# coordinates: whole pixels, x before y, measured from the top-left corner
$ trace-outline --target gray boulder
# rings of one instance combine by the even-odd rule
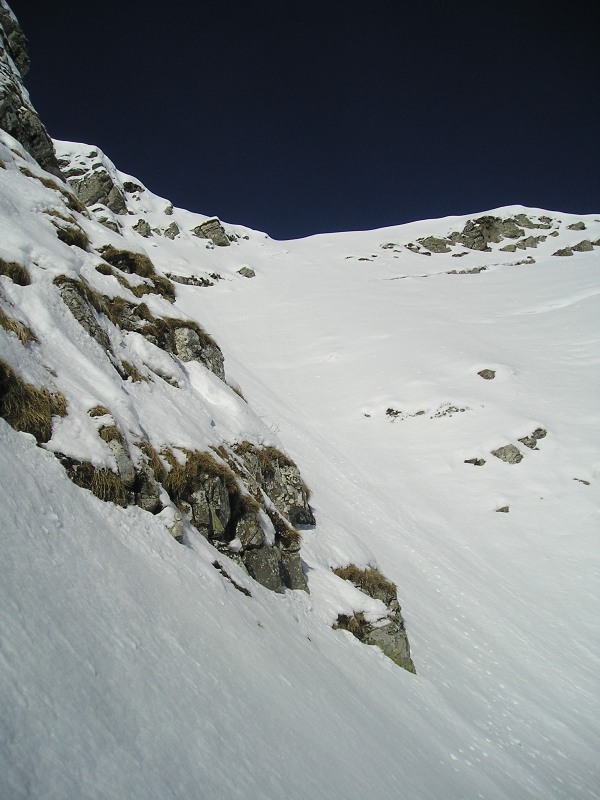
[[[70,167],[68,159],[61,159],[61,166],[63,166],[65,177],[82,204],[86,206],[93,206],[101,203],[114,213],[121,214],[126,213],[127,209],[125,198],[119,187],[115,184],[104,166],[98,162],[93,170],[89,170],[82,175],[80,173],[80,168]],[[97,156],[97,152],[91,151],[90,158]]]
[[[134,230],[140,235],[145,238],[152,237],[152,232],[151,227],[147,221],[143,219],[139,219],[137,223],[133,226],[133,230]]]
[[[584,240],[577,244],[572,246],[572,251],[583,252],[589,252],[593,251],[593,245],[591,241],[587,240]]]
[[[264,547],[262,548],[245,552],[242,558],[243,563],[251,577],[259,583],[274,592],[281,593],[284,591],[284,584],[281,569],[281,553],[277,547]]]
[[[57,283],[61,297],[66,306],[77,321],[92,338],[95,339],[104,351],[110,350],[110,341],[108,335],[101,326],[92,309],[86,299],[81,286],[77,281],[66,278],[58,278]]]
[[[195,236],[212,240],[213,244],[221,247],[226,246],[230,246],[230,241],[220,221],[216,218],[207,220],[194,228],[192,232]]]
[[[225,380],[224,363],[224,357],[218,346],[207,338],[202,340],[194,329],[182,326],[175,329],[172,335],[174,351],[178,358],[185,362],[196,360],[202,363],[223,381]]]
[[[518,463],[524,458],[516,446],[509,444],[490,452],[496,457],[510,464]]]

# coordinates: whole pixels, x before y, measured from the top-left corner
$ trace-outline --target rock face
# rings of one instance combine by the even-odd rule
[[[416,672],[410,653],[410,647],[400,606],[397,599],[397,587],[378,570],[371,567],[360,569],[354,564],[334,569],[333,572],[341,578],[350,581],[355,587],[375,600],[380,600],[387,608],[386,615],[375,622],[367,621],[363,612],[357,612],[352,615],[339,615],[334,628],[341,628],[349,631],[363,643],[377,646],[396,664],[412,673]]]
[[[293,525],[315,525],[315,519],[309,504],[309,493],[298,468],[293,462],[282,453],[274,448],[265,448],[260,450],[248,444],[238,450],[246,468],[252,477],[268,496],[280,514],[290,520]]]
[[[0,126],[21,143],[25,150],[31,154],[42,168],[58,177],[62,178],[52,142],[23,88],[21,81],[30,66],[27,49],[27,41],[16,19],[4,1],[0,0],[0,38],[3,45],[0,49]]]
[[[219,346],[205,338],[203,342],[195,329],[183,326],[175,329],[172,335],[173,349],[178,358],[185,362],[196,360],[202,363],[223,381],[225,380],[224,363],[224,358]]]
[[[116,214],[123,214],[127,212],[126,200],[123,192],[110,173],[110,169],[103,154],[95,148],[83,155],[74,156],[61,154],[59,147],[59,163],[63,173],[81,203],[86,206],[103,205]]]
[[[449,238],[454,242],[473,250],[490,251],[489,243],[500,243],[503,238],[517,239],[524,235],[524,230],[518,226],[513,219],[504,220],[500,217],[484,216],[473,220],[469,220],[464,227],[462,232],[451,234]]]
[[[217,247],[230,246],[230,241],[221,223],[217,218],[207,220],[194,228],[192,232],[195,236],[202,238],[210,239]]]

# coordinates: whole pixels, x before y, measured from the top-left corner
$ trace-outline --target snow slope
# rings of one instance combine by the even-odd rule
[[[87,251],[58,241],[48,210],[66,213],[64,196],[35,179],[45,174],[10,136],[0,134],[0,258],[29,265],[33,283],[23,288],[0,276],[3,309],[30,327],[40,341],[26,346],[0,327],[0,353],[27,381],[64,392],[69,408],[44,449],[0,420],[2,566],[1,597],[0,793],[7,798],[206,798],[257,800],[411,797],[415,800],[578,799],[600,797],[598,766],[600,640],[596,605],[599,567],[598,524],[600,461],[598,248],[559,258],[554,251],[600,237],[600,220],[518,207],[487,212],[506,219],[520,213],[551,218],[546,240],[523,252],[475,251],[459,246],[427,256],[415,251],[417,239],[462,230],[469,217],[425,221],[395,228],[278,242],[241,226],[224,224],[232,245],[220,248],[190,232],[207,217],[179,210],[100,157],[117,185],[132,181],[144,190],[127,194],[128,214],[69,212],[92,239]],[[211,566],[217,551],[188,525],[183,547],[166,530],[173,514],[118,508],[71,484],[52,451],[115,466],[87,410],[105,404],[132,446],[142,433],[154,444],[198,448],[246,439],[278,446],[293,456],[310,486],[317,526],[303,532],[302,550],[310,591],[275,595],[254,582],[233,562],[226,569],[252,596],[243,595]],[[178,285],[175,306],[155,294],[144,296],[153,313],[193,318],[214,335],[223,350],[228,382],[240,385],[249,404],[200,364],[181,364],[140,337],[105,324],[114,352],[152,379],[146,382],[123,381],[63,304],[52,279],[61,274],[84,277],[99,291],[129,296],[114,278],[97,273],[98,247],[108,244],[148,253],[159,272],[212,280],[213,286]],[[418,675],[411,675],[332,624],[340,613],[377,612],[376,604],[331,573],[330,566],[374,563],[397,584]],[[57,143],[58,156],[86,163],[89,146]],[[509,465],[490,454],[507,443],[518,446],[524,460]],[[533,451],[517,441],[538,428],[548,431]],[[155,232],[146,239],[133,229],[142,218]],[[120,235],[97,222],[99,217],[119,222]],[[173,240],[163,234],[172,221],[180,230]],[[487,367],[497,373],[492,381],[476,374]],[[250,280],[238,274],[243,265],[256,271]],[[479,273],[447,274],[482,267]],[[178,381],[178,389],[156,375]]]

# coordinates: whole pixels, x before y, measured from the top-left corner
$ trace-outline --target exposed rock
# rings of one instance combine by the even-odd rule
[[[246,549],[261,547],[265,545],[265,536],[262,528],[255,514],[244,514],[237,523],[235,531],[236,538],[239,540],[243,548]]]
[[[468,459],[464,460],[464,463],[471,464],[477,466],[482,466],[486,463],[484,459],[478,458],[470,458],[472,459]]]
[[[101,326],[88,302],[82,292],[82,288],[77,281],[64,277],[56,279],[56,283],[59,288],[62,300],[75,318],[88,334],[97,341],[103,350],[110,350],[110,341],[108,335]]]
[[[508,244],[500,248],[501,251],[506,252],[515,252],[517,246],[514,244]]]
[[[169,204],[164,210],[165,215],[169,215],[169,216],[173,214],[174,208],[172,204]]]
[[[437,253],[447,253],[451,251],[448,240],[432,236],[430,236],[417,240],[421,245],[432,252]]]
[[[584,222],[582,221],[578,221],[578,222],[567,225],[567,229],[577,231],[586,230],[586,226]]]
[[[271,500],[278,512],[286,518],[294,525],[315,525],[315,519],[309,504],[309,493],[296,464],[274,447],[259,449],[247,443],[243,443],[237,450],[250,474]]]
[[[361,611],[349,616],[340,614],[334,628],[342,628],[349,631],[362,642],[379,647],[385,654],[398,665],[412,673],[416,671],[410,655],[410,648],[400,607],[397,598],[397,587],[378,570],[371,567],[361,569],[353,564],[332,570],[341,578],[349,581],[360,590],[372,598],[380,601],[386,606],[387,614],[375,623],[368,622]]]
[[[130,193],[142,193],[146,190],[142,186],[132,181],[124,181],[123,184],[123,188],[125,192]]]
[[[590,482],[584,479],[574,478],[573,480],[577,481],[587,486],[591,485],[590,484]]]
[[[500,243],[503,238],[516,239],[524,235],[524,230],[517,225],[513,219],[504,220],[500,217],[484,216],[473,220],[469,220],[465,225],[462,232],[451,234],[448,238],[455,243],[459,243],[470,249],[482,251],[490,251],[489,243]]]
[[[107,228],[121,235],[121,228],[117,221],[116,221],[104,216],[102,216],[97,218],[99,223],[103,225]]]
[[[180,233],[180,229],[176,222],[172,222],[164,231],[164,236],[172,240],[176,238]]]
[[[196,360],[202,363],[223,381],[225,380],[224,363],[224,357],[219,347],[207,339],[201,341],[200,337],[194,328],[180,326],[173,331],[172,336],[174,351],[178,358],[185,362]]]
[[[139,219],[137,223],[133,226],[133,230],[134,230],[140,235],[145,238],[152,236],[151,228],[148,222],[143,219]]]
[[[516,446],[509,444],[490,452],[496,457],[510,464],[518,463],[524,458]]]
[[[187,276],[183,276],[172,273],[165,273],[165,276],[172,281],[185,285],[189,285],[206,287],[215,285],[212,281],[205,277]]]
[[[494,370],[488,369],[487,368],[478,372],[477,374],[481,377],[486,380],[491,380],[495,378],[496,373]]]
[[[51,139],[31,103],[27,93],[23,88],[21,80],[28,70],[29,60],[27,49],[27,41],[14,15],[4,4],[0,4],[0,36],[1,40],[0,55],[0,127],[12,135],[37,162],[45,170],[63,179]]]
[[[216,246],[230,246],[230,241],[221,223],[217,218],[206,220],[206,221],[195,227],[192,231],[193,235],[203,238],[211,239]]]
[[[256,275],[255,271],[251,268],[247,266],[244,266],[238,270],[238,274],[239,274],[247,278],[252,278]]]
[[[591,241],[587,240],[584,240],[577,244],[572,246],[572,251],[583,252],[588,252],[593,251],[593,245]]]
[[[242,557],[243,563],[251,577],[268,589],[278,593],[284,592],[284,584],[281,569],[281,554],[277,547],[264,547],[254,550],[248,550]]]
[[[126,202],[123,194],[119,188],[113,181],[105,167],[101,163],[92,171],[88,171],[82,176],[77,174],[78,170],[69,169],[67,165],[71,162],[67,159],[61,159],[61,165],[65,165],[65,176],[81,203],[86,206],[92,206],[96,204],[102,204],[116,214],[122,214],[127,212]],[[94,150],[89,157],[93,157]]]
[[[299,552],[290,552],[282,549],[281,554],[280,569],[283,581],[285,586],[293,590],[302,590],[308,592],[308,588],[302,565],[302,561]]]
[[[156,513],[161,509],[160,494],[160,487],[150,466],[143,461],[136,466],[135,495],[135,501],[138,506],[151,513]]]
[[[551,255],[556,256],[571,256],[573,255],[573,251],[570,247],[566,247],[558,250]]]
[[[478,274],[488,269],[484,266],[477,266],[479,267],[474,267],[470,269],[460,270],[452,270],[447,272],[446,274]]]
[[[517,440],[529,448],[535,450],[539,449],[537,446],[537,442],[541,439],[546,437],[547,433],[545,429],[541,428],[537,428],[528,436],[519,439]]]
[[[509,506],[504,506],[497,508],[496,511],[498,513],[509,513]]]
[[[537,248],[538,243],[545,241],[547,237],[544,234],[539,236],[529,236],[517,242],[516,247],[520,249],[533,248]]]

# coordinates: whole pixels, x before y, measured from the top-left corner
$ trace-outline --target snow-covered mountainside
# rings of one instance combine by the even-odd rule
[[[0,506],[0,797],[5,798],[195,798],[259,800],[402,798],[417,800],[580,800],[600,797],[598,766],[600,637],[596,611],[599,569],[600,389],[599,373],[600,215],[578,216],[518,206],[377,230],[278,242],[259,232],[173,207],[91,145],[54,141],[55,153],[36,149],[45,134],[20,82],[26,59],[22,35],[4,0],[0,0],[0,470],[3,500]]]

